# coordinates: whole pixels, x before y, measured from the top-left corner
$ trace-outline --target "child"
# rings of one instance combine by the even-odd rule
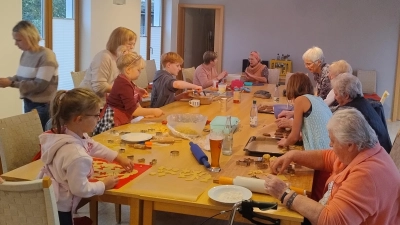
[[[201,86],[200,86],[176,79],[176,77],[181,69],[181,64],[183,63],[183,59],[177,53],[169,52],[162,55],[161,59],[162,63],[164,69],[156,72],[153,82],[152,92],[151,97],[151,108],[160,107],[181,99],[187,97],[188,93],[189,92],[185,92],[179,95],[175,96],[175,92],[181,89],[193,89],[199,92],[203,91]]]
[[[86,133],[92,132],[98,121],[101,99],[93,92],[89,90],[81,88],[77,88],[69,91],[59,90],[50,105],[53,128],[39,136],[42,153],[41,159],[45,165],[38,177],[48,176],[52,178],[55,194],[57,201],[58,212],[61,225],[72,225],[72,213],[75,209],[81,198],[88,198],[95,195],[101,195],[106,190],[113,188],[118,181],[117,177],[109,176],[102,181],[94,182],[89,182],[88,178],[93,173],[92,164],[92,156],[119,163],[126,171],[130,172],[133,168],[133,162],[126,158],[91,139]]]
[[[158,117],[164,114],[160,108],[142,108],[140,105],[141,97],[144,93],[132,82],[139,77],[141,71],[144,67],[144,61],[136,52],[127,52],[119,57],[116,62],[121,74],[115,80],[110,94],[108,95],[106,104],[101,113],[101,118],[94,131],[94,135],[95,135],[115,127],[130,123],[133,116],[151,116]]]

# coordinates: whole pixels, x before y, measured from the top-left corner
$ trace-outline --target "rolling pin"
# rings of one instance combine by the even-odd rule
[[[180,139],[176,139],[172,137],[158,137],[156,136],[150,141],[154,142],[168,144],[172,144],[176,142],[180,142],[181,141]]]
[[[217,183],[227,185],[236,185],[244,187],[250,190],[250,191],[259,193],[266,194],[266,192],[263,179],[251,178],[249,177],[237,176],[234,178],[221,176],[218,180],[214,180],[214,183]],[[301,188],[290,186],[289,188],[298,194],[308,196],[310,196],[310,193],[305,190]]]
[[[208,158],[204,153],[200,147],[196,144],[192,142],[190,142],[189,145],[190,145],[190,149],[193,155],[199,163],[199,164],[203,165],[207,168],[210,168],[210,165],[208,161]]]

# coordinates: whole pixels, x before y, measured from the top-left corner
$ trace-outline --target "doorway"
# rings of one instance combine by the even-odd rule
[[[178,24],[177,47],[177,53],[184,58],[184,68],[195,67],[203,63],[202,55],[206,51],[214,51],[218,53],[218,60],[216,66],[217,71],[220,71],[222,60],[222,56],[223,24],[223,5],[201,5],[179,4],[178,9]]]

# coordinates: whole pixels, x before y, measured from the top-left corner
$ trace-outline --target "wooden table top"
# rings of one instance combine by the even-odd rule
[[[147,163],[153,159],[157,159],[157,164],[140,176],[119,189],[113,189],[105,192],[106,195],[132,197],[146,200],[163,202],[168,203],[178,203],[182,205],[193,206],[200,208],[223,210],[231,207],[214,201],[208,197],[208,190],[216,185],[210,180],[201,186],[202,188],[198,196],[197,200],[191,201],[187,200],[186,197],[176,196],[170,197],[162,195],[162,190],[170,188],[167,183],[178,186],[183,186],[181,190],[187,190],[186,186],[192,188],[190,181],[183,182],[176,178],[172,178],[167,182],[162,177],[159,182],[155,176],[150,178],[149,173],[156,172],[159,167],[175,167],[181,169],[187,169],[208,172],[202,165],[199,165],[191,153],[189,147],[187,139],[171,145],[164,146],[154,145],[151,150],[139,150],[132,147],[126,147],[124,155],[135,155],[134,163],[137,163],[137,158],[145,158]],[[229,115],[237,117],[240,119],[239,129],[234,133],[233,150],[233,156],[245,156],[243,149],[250,136],[255,135],[260,135],[259,131],[263,125],[273,123],[275,119],[273,114],[258,114],[258,125],[255,129],[249,126],[250,113],[253,97],[253,93],[242,93],[241,104],[235,104],[231,101],[228,102],[228,107],[226,112],[221,112],[219,102],[216,101],[209,105],[202,105],[196,108],[189,106],[188,102],[175,102],[161,108],[167,114],[160,118],[152,119],[144,119],[138,123],[124,125],[113,129],[122,132],[139,132],[143,130],[152,129],[153,134],[158,131],[167,132],[166,126],[161,124],[161,121],[166,120],[167,115],[175,113],[199,113],[207,116],[210,121],[216,116],[221,115]],[[39,160],[19,168],[1,175],[4,179],[11,180],[30,180],[35,179],[43,163]],[[120,148],[120,136],[107,132],[105,132],[92,138],[116,151]],[[265,212],[277,218],[288,219],[294,221],[302,221],[303,217],[297,213],[286,209],[285,207],[279,207],[278,210],[272,210]],[[295,178],[296,186],[311,191],[313,174],[309,174]],[[259,201],[268,201],[279,202],[278,200],[268,195],[254,193],[252,199]],[[252,87],[252,92],[259,90],[267,90],[273,93],[274,85]],[[232,157],[221,155],[220,163],[222,170]],[[273,104],[272,99],[261,99],[257,98],[257,104]],[[145,193],[139,191],[134,186],[147,185],[150,189]],[[170,150],[180,150],[180,157],[170,157]],[[281,97],[279,102],[286,103],[286,99]],[[220,176],[216,173],[210,173],[214,178]],[[210,158],[210,153],[205,150],[205,154]],[[109,140],[114,140],[111,144]],[[188,197],[194,197],[189,194]],[[280,87],[281,90],[285,87]],[[149,180],[148,185],[146,180]]]

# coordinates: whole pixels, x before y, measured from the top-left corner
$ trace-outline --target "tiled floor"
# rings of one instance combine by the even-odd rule
[[[206,218],[170,213],[160,212],[156,212],[154,218],[154,225],[173,225],[177,224],[188,225],[186,224],[195,225],[200,225]],[[110,225],[117,224],[115,221],[115,216],[114,205],[109,203],[99,203],[99,225]],[[395,137],[397,133],[400,129],[400,121],[388,123],[388,127],[389,133],[393,143]],[[122,206],[122,225],[129,225],[129,206]],[[212,219],[203,224],[208,225],[223,225],[227,224],[227,221],[214,219]],[[88,204],[79,210],[79,214],[82,216],[89,216],[89,209]],[[228,219],[230,213],[226,213],[226,218]]]

